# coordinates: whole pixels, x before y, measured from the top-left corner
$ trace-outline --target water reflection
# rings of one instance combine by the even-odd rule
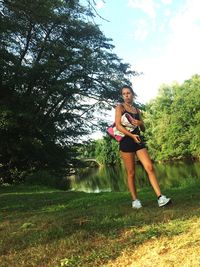
[[[99,168],[90,168],[82,170],[81,172],[72,179],[71,186],[72,190],[88,192],[117,191],[127,191],[127,186],[125,170],[123,166],[108,167],[104,166]],[[160,184],[163,189],[167,188],[185,186],[189,184],[197,183],[200,179],[200,162],[179,162],[172,164],[154,164],[155,168],[158,178]],[[138,188],[146,187],[150,185],[146,174],[144,170],[140,164],[137,164],[136,171],[136,184]]]

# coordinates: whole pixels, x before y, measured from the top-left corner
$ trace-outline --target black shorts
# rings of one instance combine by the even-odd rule
[[[123,152],[135,152],[141,149],[146,148],[145,145],[146,144],[142,141],[139,143],[133,142],[135,141],[131,138],[132,137],[127,136],[123,137],[119,144],[119,150]]]

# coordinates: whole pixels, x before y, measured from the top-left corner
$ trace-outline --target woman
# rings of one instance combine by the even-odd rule
[[[158,206],[161,207],[167,205],[171,200],[165,196],[161,194],[161,192],[152,163],[144,143],[140,140],[140,130],[145,131],[144,123],[141,117],[140,111],[133,105],[133,99],[135,94],[130,86],[123,86],[121,90],[122,97],[123,99],[123,103],[117,106],[115,110],[115,120],[116,128],[126,136],[121,140],[119,145],[120,153],[124,163],[127,172],[128,186],[130,192],[132,197],[132,208],[138,209],[142,207],[141,201],[137,198],[137,193],[135,185],[135,153],[142,164],[148,175],[149,180],[157,196],[158,200]],[[131,122],[136,128],[131,132],[129,131],[122,125],[121,120],[122,116],[125,112],[131,115],[133,118]]]

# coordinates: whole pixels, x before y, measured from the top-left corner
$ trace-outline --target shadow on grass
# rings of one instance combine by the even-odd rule
[[[70,248],[79,238],[80,244],[72,254],[69,254],[72,264],[66,266],[88,266],[99,259],[101,263],[117,257],[125,247],[135,246],[144,242],[152,238],[157,238],[161,236],[172,236],[180,234],[188,227],[184,222],[200,214],[199,204],[200,198],[197,185],[184,188],[177,188],[169,190],[166,194],[171,196],[173,200],[172,204],[164,208],[158,208],[155,197],[150,188],[144,189],[139,192],[144,207],[140,210],[133,210],[130,206],[130,198],[128,192],[90,194],[79,192],[67,192],[45,188],[30,187],[8,188],[0,189],[0,210],[2,214],[0,232],[2,243],[1,254],[7,254],[16,251],[21,251],[29,247],[34,246],[54,243],[64,239],[66,240],[66,247],[70,252]],[[84,258],[88,265],[84,265],[84,260],[76,255],[84,255],[86,249],[90,255]],[[91,243],[100,238],[99,242],[92,246],[95,248],[91,250]],[[128,236],[123,236],[128,230]],[[123,242],[119,241],[123,237]]]

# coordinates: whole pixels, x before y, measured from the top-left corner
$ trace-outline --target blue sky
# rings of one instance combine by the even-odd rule
[[[200,74],[200,0],[104,0],[96,0],[96,8],[100,16],[110,21],[108,22],[96,17],[96,21],[105,36],[114,40],[112,42],[115,46],[114,52],[125,62],[130,63],[133,69],[145,74],[133,79],[133,86],[138,96],[138,100],[143,103],[147,103],[151,99],[156,97],[159,87],[164,83],[170,84],[174,81],[181,83],[196,73]]]

